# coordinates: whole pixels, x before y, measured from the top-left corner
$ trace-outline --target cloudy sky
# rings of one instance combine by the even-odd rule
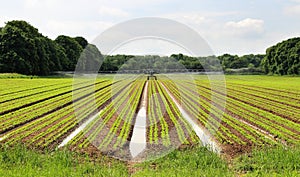
[[[4,26],[4,22],[15,19],[28,21],[32,25],[38,28],[42,34],[54,39],[61,34],[72,36],[82,36],[91,41],[102,32],[112,26],[121,22],[135,18],[144,17],[162,17],[172,19],[185,24],[196,30],[208,43],[216,55],[228,53],[241,55],[251,53],[264,53],[267,47],[286,39],[293,37],[300,36],[300,0],[193,0],[88,0],[9,0],[1,3],[0,10],[0,26]]]

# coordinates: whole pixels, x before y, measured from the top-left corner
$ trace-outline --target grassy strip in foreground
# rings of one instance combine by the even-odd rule
[[[246,154],[234,159],[231,168],[222,158],[203,147],[191,147],[179,150],[176,150],[164,157],[159,159],[134,165],[130,167],[134,173],[130,175],[127,168],[126,163],[115,160],[105,156],[101,156],[96,158],[90,158],[86,155],[79,154],[67,151],[61,150],[50,152],[39,153],[33,150],[28,150],[23,146],[19,145],[12,148],[5,147],[0,145],[0,176],[10,177],[21,176],[35,177],[40,176],[50,177],[55,176],[61,177],[70,176],[93,176],[97,177],[102,176],[165,176],[169,177],[174,176],[260,176],[300,176],[300,148],[287,148],[278,146],[273,148],[263,149],[254,151],[250,154]]]
[[[288,148],[281,146],[270,148],[266,148],[259,150],[254,150],[251,154],[245,155],[240,156],[239,158],[235,159],[234,166],[234,170],[241,174],[246,174],[246,176],[281,176],[286,177],[290,176],[292,177],[296,176],[300,176],[300,146],[294,147],[290,147]]]
[[[81,155],[67,151],[61,150],[53,152],[47,152],[42,154],[34,151],[26,149],[23,145],[19,145],[12,148],[4,147],[0,147],[0,176],[11,177],[41,177],[39,176],[48,177],[62,177],[73,176],[71,177],[92,176],[98,177],[105,176],[129,176],[127,170],[126,164],[120,162],[104,156],[100,157],[94,161],[87,157],[88,156]]]
[[[218,155],[212,152],[207,150],[207,148],[203,147],[195,147],[191,148],[187,148],[180,150],[176,150],[164,157],[153,161],[146,162],[139,164],[135,165],[135,168],[140,169],[132,176],[165,176],[169,177],[178,176],[189,176],[193,177],[198,176],[220,176],[224,177],[229,176],[234,176],[234,172],[229,169],[227,164],[225,160],[221,159]]]
[[[300,176],[300,147],[290,147],[288,148],[280,146],[256,150],[249,154],[245,154],[233,160],[233,164],[229,166],[222,158],[203,147],[198,147],[181,150],[177,150],[162,158],[136,165],[135,168],[139,170],[132,176],[209,176],[271,176],[289,177]]]

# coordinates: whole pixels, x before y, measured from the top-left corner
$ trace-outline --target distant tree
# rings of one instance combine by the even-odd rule
[[[101,54],[101,53],[95,45],[89,44],[88,44],[81,54],[76,70],[79,71],[83,71],[98,72],[103,61],[103,57]]]
[[[285,41],[283,41],[267,49],[266,54],[262,62],[262,66],[265,72],[265,73],[270,74],[287,75],[296,74],[300,74],[300,38],[293,38]]]
[[[180,54],[172,54],[170,57],[153,55],[142,56],[122,55],[107,56],[103,58],[100,52],[95,45],[88,44],[88,41],[82,37],[72,37],[61,35],[57,37],[54,41],[42,35],[35,27],[24,21],[13,20],[6,23],[5,27],[0,27],[0,72],[15,72],[23,74],[43,75],[47,75],[54,71],[73,71],[77,65],[77,69],[84,71],[97,71],[99,66],[101,65],[100,71],[117,71],[120,69],[124,69],[128,70],[133,69],[139,70],[146,69],[157,69],[157,70],[182,68],[191,69],[206,69],[216,71],[231,69],[247,68],[253,71],[260,71],[262,67],[266,74],[276,74],[280,75],[299,74],[300,62],[300,38],[293,38],[279,43],[267,49],[266,55],[256,55],[252,54],[246,55],[240,57],[236,55],[225,54],[218,57],[212,56],[193,57]],[[222,67],[220,69],[220,62]]]
[[[238,61],[237,64],[233,63],[235,61],[239,59],[240,58],[236,55],[235,55],[226,54],[222,55],[218,57],[224,69],[233,67],[237,68],[235,67],[240,64],[239,63]]]
[[[75,39],[68,36],[63,35],[59,35],[55,40],[56,43],[60,45],[64,50],[65,55],[66,53],[67,61],[67,65],[65,66],[63,66],[63,70],[68,71],[74,71],[78,60],[83,49],[81,46]]]
[[[85,38],[81,37],[77,37],[73,38],[75,39],[82,48],[82,49],[86,48],[86,47],[88,44],[88,42]]]
[[[23,74],[42,75],[47,75],[54,71],[65,70],[74,70],[78,59],[82,51],[88,44],[87,40],[82,37],[77,37],[73,38],[66,36],[60,36],[54,41],[44,36],[35,28],[27,22],[14,20],[7,22],[5,26],[1,28],[0,39],[0,72],[15,72]]]
[[[0,46],[0,50],[2,69],[1,67],[2,72],[18,72],[24,74],[34,74],[39,71],[38,64],[39,59],[37,53],[37,49],[35,45],[35,41],[34,38],[28,38],[31,36],[39,36],[35,29],[28,24],[26,25],[30,27],[23,26],[25,25],[22,20],[20,22],[22,25],[14,21],[14,23],[7,23],[5,27],[2,29],[2,33],[0,41],[1,41]],[[36,32],[37,34],[27,34],[27,31]]]

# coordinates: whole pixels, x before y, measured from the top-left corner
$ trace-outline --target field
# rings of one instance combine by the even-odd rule
[[[192,75],[192,81],[180,75],[157,75],[157,80],[153,79],[147,80],[147,76],[143,75],[121,77],[117,78],[112,75],[103,75],[95,80],[85,79],[77,79],[75,83],[72,78],[7,78],[0,79],[1,84],[0,93],[0,142],[1,146],[16,146],[23,143],[27,148],[51,151],[64,147],[74,152],[84,152],[91,155],[98,153],[115,157],[122,160],[139,160],[155,158],[174,149],[182,149],[203,144],[210,145],[214,143],[222,157],[229,160],[234,159],[255,149],[263,149],[267,147],[297,147],[300,143],[300,77],[252,76],[226,76],[226,91],[221,83],[215,82],[210,82],[206,76],[198,75]],[[145,108],[146,125],[145,130],[145,149],[136,157],[132,157],[130,146],[139,110],[144,106]],[[205,136],[209,137],[208,143],[202,140],[196,131],[195,126],[203,130]],[[193,121],[195,125],[191,124],[189,119]]]

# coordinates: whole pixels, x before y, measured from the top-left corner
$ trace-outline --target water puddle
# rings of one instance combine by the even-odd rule
[[[79,127],[75,130],[68,136],[64,139],[62,143],[57,147],[60,148],[64,146],[69,142],[77,135],[82,131],[83,131],[88,124],[89,124],[95,119],[99,116],[102,111],[102,110],[90,118]]]
[[[146,149],[146,107],[147,103],[148,85],[148,80],[145,84],[145,86],[143,92],[142,103],[141,101],[140,109],[137,115],[136,120],[134,127],[133,132],[130,143],[130,152],[132,157],[134,158],[137,156]]]
[[[216,153],[220,154],[221,150],[221,149],[215,141],[213,141],[212,137],[203,130],[189,115],[182,107],[169,91],[164,85],[163,83],[162,85],[175,104],[177,106],[183,117],[190,125],[193,129],[196,134],[202,143],[202,145],[207,147],[210,150]]]

